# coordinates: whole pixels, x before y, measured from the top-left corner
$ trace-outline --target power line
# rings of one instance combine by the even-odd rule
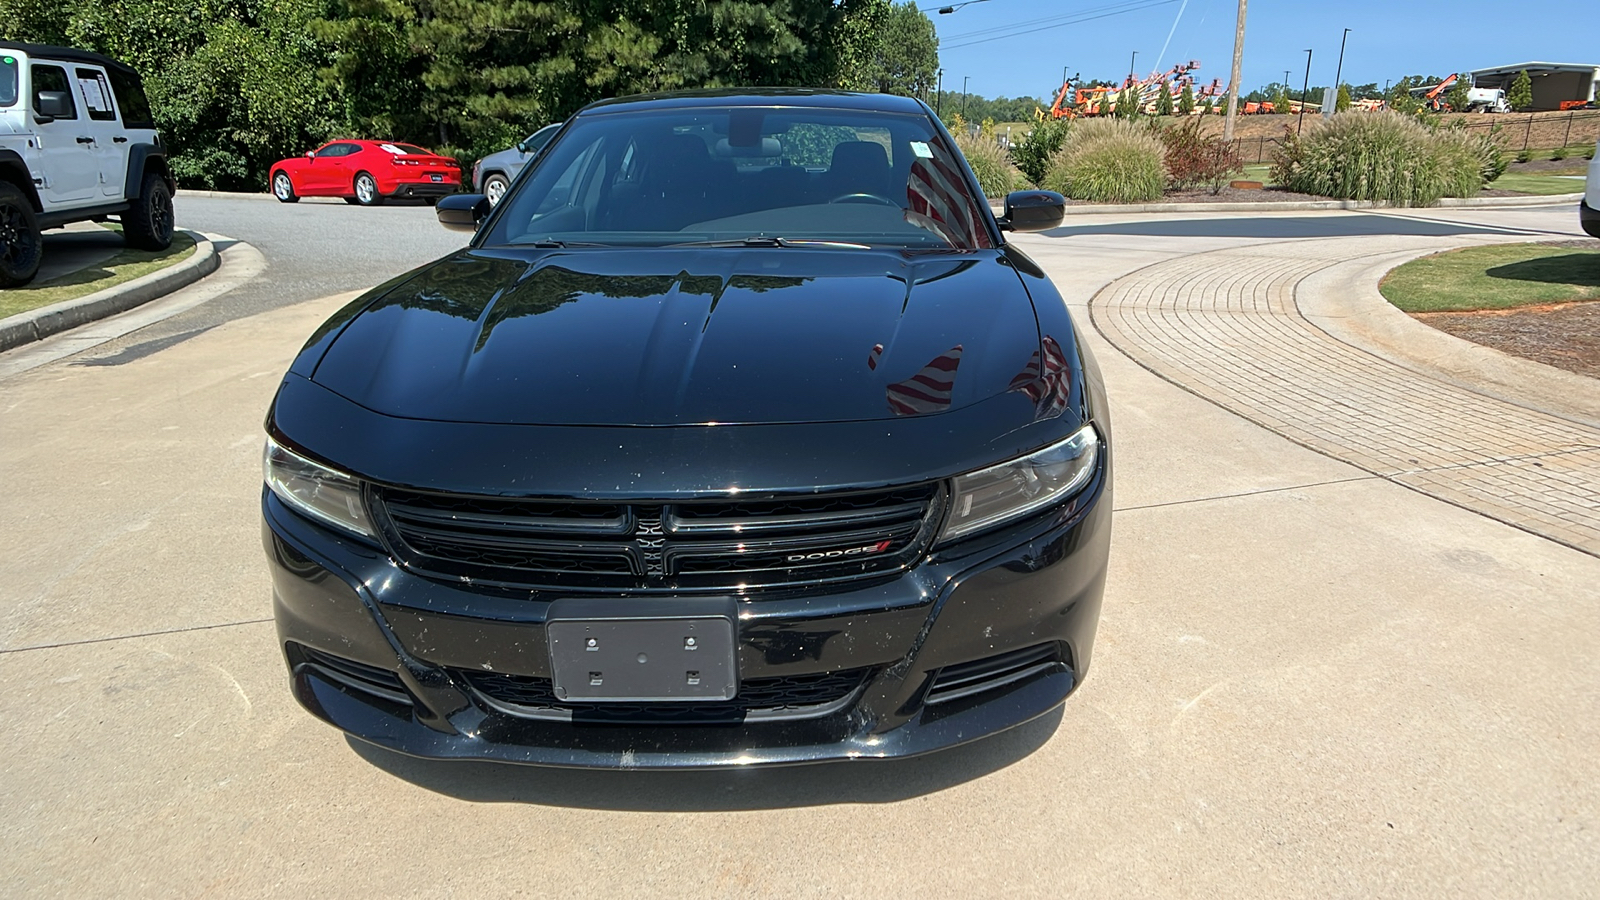
[[[1141,0],[1143,1],[1125,4],[1120,8],[1106,7],[1109,11],[1091,15],[1083,14],[1055,24],[1040,25],[1053,19],[1032,20],[1014,23],[1000,28],[1013,29],[1000,34],[941,45],[941,50],[954,50],[999,40],[1067,26],[1179,2],[1179,0]],[[968,37],[989,32],[972,32],[958,37]],[[999,31],[998,27],[989,31]]]
[[[1057,14],[1039,18],[987,27],[975,30],[947,35],[943,37],[956,41],[1001,32],[1010,32],[1023,27],[1031,27],[1038,24],[1074,20],[1086,15],[1112,11],[1121,11],[1129,7],[1137,6],[1151,0],[1116,0],[1108,5],[1079,9],[1069,13]]]

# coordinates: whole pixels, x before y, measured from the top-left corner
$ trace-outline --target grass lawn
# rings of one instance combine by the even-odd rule
[[[0,318],[17,314],[60,302],[75,299],[162,269],[180,262],[193,252],[194,242],[186,234],[175,233],[170,247],[164,251],[123,250],[111,259],[65,275],[47,282],[36,282],[28,286],[0,291]]]
[[[1576,179],[1541,175],[1517,174],[1508,172],[1490,184],[1490,188],[1507,190],[1540,195],[1553,195],[1573,193],[1582,193],[1585,189],[1585,181]]]
[[[1451,251],[1408,262],[1391,272],[1379,286],[1384,297],[1401,310],[1415,313],[1516,308],[1529,305],[1600,299],[1600,250],[1571,249],[1539,244],[1519,244],[1470,248]]]
[[[1275,184],[1270,177],[1271,164],[1249,164],[1244,167],[1243,179],[1262,182],[1264,186],[1274,186]]]

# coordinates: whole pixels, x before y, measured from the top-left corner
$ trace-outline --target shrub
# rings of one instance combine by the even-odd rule
[[[1164,146],[1149,127],[1115,118],[1098,118],[1089,120],[1074,127],[1064,145],[1052,158],[1041,186],[1071,198],[1099,202],[1145,202],[1158,199],[1165,189]]]
[[[1590,144],[1584,151],[1583,155],[1585,159],[1590,160],[1594,159],[1596,151],[1596,147]]]
[[[1287,139],[1279,146],[1272,177],[1290,191],[1344,199],[1383,201],[1402,206],[1427,206],[1446,196],[1465,197],[1475,195],[1482,187],[1489,172],[1500,169],[1503,161],[1487,151],[1483,142],[1458,129],[1433,130],[1405,116],[1385,112],[1340,114],[1299,139]]]
[[[1170,186],[1175,189],[1186,189],[1201,186],[1209,186],[1214,194],[1219,193],[1223,185],[1232,175],[1242,172],[1243,166],[1233,144],[1217,136],[1202,133],[1200,119],[1194,118],[1162,130],[1160,136],[1165,148],[1164,162]]]
[[[1551,153],[1550,160],[1559,161],[1567,159],[1570,154],[1569,148],[1565,147],[1555,148]]]
[[[1012,164],[1006,152],[993,137],[985,138],[981,132],[977,135],[970,135],[964,132],[955,135],[955,144],[965,157],[986,197],[1001,198],[1010,192],[1026,185],[1021,171]]]
[[[1011,152],[1013,160],[1030,182],[1037,184],[1043,183],[1052,158],[1061,147],[1070,128],[1070,120],[1046,118],[1037,122],[1032,130],[1015,144]]]
[[[1521,163],[1528,163],[1531,159],[1531,153],[1526,149],[1521,149],[1516,156],[1516,162]]]

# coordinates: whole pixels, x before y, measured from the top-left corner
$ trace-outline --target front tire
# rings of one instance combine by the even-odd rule
[[[374,177],[366,172],[360,172],[356,177],[353,184],[355,200],[360,206],[377,206],[382,204],[384,199],[379,191]]]
[[[42,257],[42,237],[33,208],[21,190],[8,183],[0,182],[0,288],[16,287],[30,282],[36,276]]]
[[[510,183],[505,176],[497,173],[491,175],[484,180],[483,191],[492,208],[498,204],[508,189]]]
[[[280,171],[275,173],[272,179],[272,192],[278,201],[284,203],[296,203],[300,199],[294,190],[291,178],[284,172]]]
[[[152,251],[166,250],[170,245],[174,229],[174,210],[171,192],[165,179],[156,172],[146,174],[141,193],[130,210],[121,216],[124,237],[128,245],[137,249]]]

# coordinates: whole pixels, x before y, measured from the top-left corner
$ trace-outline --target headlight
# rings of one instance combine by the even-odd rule
[[[296,510],[322,522],[369,537],[375,536],[361,497],[360,484],[352,477],[307,459],[280,445],[269,437],[266,442],[264,457],[264,479],[270,490],[281,500]]]
[[[1085,425],[1069,438],[1023,457],[955,478],[951,513],[941,536],[942,542],[964,536],[1002,522],[1021,517],[1068,498],[1086,485],[1096,469],[1100,441],[1093,425]]]

